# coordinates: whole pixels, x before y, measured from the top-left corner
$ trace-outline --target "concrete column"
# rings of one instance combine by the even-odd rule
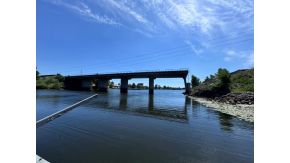
[[[102,78],[104,79],[98,79],[98,91],[101,92],[107,92],[108,90],[108,81],[110,80],[106,79]]]
[[[121,78],[121,83],[120,92],[123,93],[128,93],[128,78]]]
[[[149,78],[149,94],[154,94],[154,78]]]

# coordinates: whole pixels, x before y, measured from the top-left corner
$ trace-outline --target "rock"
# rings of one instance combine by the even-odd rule
[[[210,100],[212,100],[217,102],[221,102],[229,104],[245,104],[250,105],[254,104],[254,94],[251,92],[247,93],[229,93],[225,95],[218,97],[216,97]]]

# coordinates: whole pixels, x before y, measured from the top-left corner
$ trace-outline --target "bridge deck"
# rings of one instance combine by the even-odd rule
[[[172,70],[168,71],[161,71],[137,72],[119,73],[101,74],[83,75],[71,76],[67,76],[67,78],[107,78],[111,79],[128,78],[184,78],[187,76],[188,72],[188,70]]]

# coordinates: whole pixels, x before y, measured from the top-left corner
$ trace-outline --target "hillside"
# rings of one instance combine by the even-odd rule
[[[244,69],[242,70],[238,70],[234,72],[231,73],[231,81],[230,88],[231,92],[236,93],[253,92],[254,92],[254,69]]]
[[[230,82],[228,86],[229,86],[227,90],[224,89],[219,86],[221,82],[218,78],[217,74],[213,75],[211,75],[204,80],[200,85],[194,88],[193,89],[191,94],[192,96],[209,97],[211,98],[220,96],[224,95],[228,93],[239,93],[254,92],[254,69],[244,69],[242,70],[238,70],[231,73],[230,74]]]

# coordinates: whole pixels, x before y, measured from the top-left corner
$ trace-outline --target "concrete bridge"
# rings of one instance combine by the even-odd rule
[[[121,93],[127,93],[128,91],[128,80],[132,79],[133,78],[148,78],[149,80],[149,94],[153,94],[154,92],[154,79],[159,78],[181,78],[185,81],[184,82],[187,94],[190,90],[190,83],[186,83],[186,78],[188,74],[188,70],[172,70],[168,71],[159,71],[137,72],[120,73],[100,74],[86,75],[70,76],[66,76],[65,79],[64,85],[65,89],[74,90],[89,90],[93,87],[96,87],[99,92],[107,92],[108,88],[109,80],[114,79],[121,79],[121,84],[120,89]]]

